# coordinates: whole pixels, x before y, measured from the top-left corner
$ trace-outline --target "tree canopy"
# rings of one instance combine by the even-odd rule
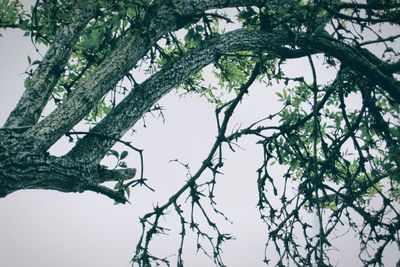
[[[0,198],[22,189],[47,189],[68,192],[93,191],[104,195],[119,203],[127,203],[131,190],[152,189],[143,175],[144,161],[141,151],[122,137],[148,112],[162,112],[156,103],[170,91],[177,89],[184,93],[199,95],[214,104],[218,129],[214,143],[198,170],[189,173],[188,179],[174,195],[141,218],[143,231],[131,263],[141,266],[168,265],[171,258],[151,254],[151,241],[158,235],[167,232],[160,219],[168,212],[176,213],[181,226],[181,245],[177,249],[176,266],[184,266],[183,247],[186,231],[190,229],[198,236],[197,247],[212,258],[216,266],[225,266],[221,254],[222,244],[233,236],[223,233],[211,217],[215,215],[226,218],[214,201],[214,189],[224,164],[225,150],[234,150],[239,139],[254,136],[263,151],[257,175],[258,201],[257,206],[268,231],[267,248],[273,247],[278,257],[273,258],[266,253],[264,261],[267,265],[331,266],[328,252],[339,225],[346,225],[358,234],[360,242],[360,260],[367,266],[383,266],[382,255],[391,243],[399,246],[400,148],[400,61],[399,48],[400,2],[396,0],[371,1],[309,0],[214,0],[96,0],[52,1],[38,0],[28,11],[19,0],[1,0],[0,5],[0,29],[15,28],[24,32],[34,45],[47,48],[41,60],[33,60],[28,56],[24,93],[0,131]],[[250,90],[261,85],[268,88],[279,84],[282,88],[278,93],[281,109],[275,114],[263,114],[251,124],[236,127],[230,123],[236,109]],[[302,76],[292,77],[283,70],[287,61],[307,59],[299,68],[312,73],[311,80]],[[53,156],[47,151],[65,135],[75,145],[62,156]],[[323,59],[323,66],[336,70],[336,77],[331,82],[319,83],[317,56]],[[138,171],[124,161],[129,151],[140,154]],[[319,218],[317,231],[303,219],[310,211]],[[116,157],[117,167],[101,166],[100,161],[107,156]],[[283,176],[275,177],[270,170],[275,163],[285,170]],[[118,151],[112,148],[117,142],[127,146],[126,151]],[[143,72],[147,78],[140,83],[134,75]],[[47,105],[55,105],[49,115],[42,112]],[[194,212],[202,217],[203,225],[193,216]],[[76,125],[85,125],[86,131],[77,130]],[[114,187],[105,186],[104,182],[114,182]]]

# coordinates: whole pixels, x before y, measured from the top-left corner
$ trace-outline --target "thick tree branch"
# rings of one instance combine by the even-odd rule
[[[201,13],[207,10],[211,9],[228,8],[232,7],[251,6],[260,6],[266,4],[266,0],[172,0],[173,5],[175,6],[180,15],[185,16]]]
[[[0,153],[0,197],[4,197],[13,192],[23,189],[46,189],[57,190],[63,192],[82,192],[88,190],[106,195],[118,202],[124,203],[127,201],[123,192],[115,191],[100,185],[102,183],[108,181],[115,181],[126,180],[134,177],[136,169],[107,170],[99,165],[95,166],[91,166],[85,165],[78,161],[73,161],[63,158],[59,158],[46,155],[37,155],[17,154],[12,157]]]
[[[396,74],[400,69],[394,44],[399,35],[385,36],[369,26],[382,21],[396,23],[399,4],[390,0],[359,3],[355,1],[297,1],[223,0],[187,0],[117,1],[78,1],[68,3],[61,1],[40,1],[40,12],[36,12],[37,30],[54,42],[34,75],[21,101],[11,115],[4,128],[0,128],[0,198],[22,189],[47,189],[68,192],[94,191],[124,204],[131,187],[147,184],[143,175],[143,151],[120,139],[162,97],[183,82],[191,83],[201,69],[213,62],[224,72],[218,79],[228,85],[227,95],[236,92],[235,98],[216,109],[218,132],[215,142],[196,173],[188,172],[188,180],[164,204],[158,205],[141,219],[143,229],[133,261],[142,266],[168,262],[168,258],[158,258],[150,254],[149,245],[156,235],[167,231],[160,219],[173,207],[181,224],[181,242],[177,257],[179,266],[183,265],[182,252],[186,226],[210,243],[203,247],[203,242],[197,241],[198,249],[207,252],[210,245],[216,265],[223,266],[220,243],[233,237],[221,232],[207,210],[211,210],[227,219],[216,207],[214,195],[217,175],[223,166],[223,143],[232,148],[232,142],[245,135],[258,135],[263,150],[261,167],[257,171],[258,205],[261,217],[266,224],[269,236],[266,246],[274,243],[279,258],[276,265],[285,265],[291,262],[300,266],[329,265],[329,243],[338,223],[346,219],[359,236],[361,243],[361,253],[370,258],[365,264],[382,264],[382,253],[389,242],[398,240],[398,213],[393,203],[399,198],[398,174],[398,112],[396,102],[400,103],[400,82]],[[285,89],[281,95],[282,109],[226,136],[230,117],[261,71],[261,81],[268,85],[283,81]],[[135,169],[106,169],[98,163],[110,151],[117,159],[116,166],[123,166],[128,151],[120,153],[109,150],[117,141],[140,153],[141,177],[131,179],[136,173]],[[128,95],[118,96],[119,83],[138,62],[148,62],[146,54],[155,50],[157,54],[151,53],[151,67],[162,68],[141,84],[132,79],[134,86]],[[248,28],[222,34],[216,33],[217,21],[226,17],[217,15],[213,18],[205,11],[239,6],[253,6],[236,11],[242,26]],[[334,81],[328,85],[317,85],[317,73],[310,55],[318,52],[327,56],[323,65],[334,65],[340,60],[340,68]],[[313,84],[309,85],[304,76],[291,77],[282,66],[286,59],[308,56],[312,68]],[[74,89],[52,114],[38,123],[39,116],[54,88],[72,84]],[[67,155],[58,158],[50,155],[45,151],[64,134],[82,136]],[[95,106],[101,115],[109,113],[89,131],[69,131],[73,126],[93,111]],[[76,59],[91,62],[91,58],[99,58],[87,73],[80,62],[62,73],[72,50]],[[316,210],[319,218],[319,234],[304,219],[303,213]],[[272,178],[269,166],[276,162],[287,170],[280,179]],[[79,10],[69,16],[72,3],[93,5],[93,10]],[[375,44],[387,47],[383,55],[375,55],[365,48]],[[102,99],[110,91],[113,98],[112,108],[100,106]],[[188,31],[182,46],[174,32],[184,28]],[[364,220],[363,225],[354,222],[349,208],[354,209]],[[200,215],[216,236],[198,225]],[[376,39],[364,38],[365,31],[357,26],[373,31]],[[330,20],[334,32],[332,36],[322,30]],[[377,243],[381,242],[373,256],[366,247]],[[371,199],[381,202],[381,208],[372,207],[367,203]],[[302,239],[293,239],[293,232],[303,231]],[[210,170],[211,178],[200,181],[206,170]],[[103,182],[115,182],[114,189],[103,186]],[[155,61],[160,53],[162,60],[171,54],[166,63]],[[190,217],[185,215],[184,205],[191,206]],[[350,105],[355,93],[361,102]],[[206,197],[211,203],[209,207],[202,206]],[[279,21],[268,28],[269,19]],[[225,21],[234,23],[233,13]],[[344,16],[348,24],[335,20]],[[213,93],[210,88],[204,88],[204,94]],[[84,46],[86,40],[96,48]],[[331,209],[328,213],[321,216],[323,209]],[[93,16],[95,23],[85,24]],[[94,29],[106,25],[106,31]],[[385,26],[375,25],[379,31]],[[170,51],[174,46],[180,52]],[[180,199],[186,193],[189,199]],[[247,71],[255,65],[253,72]]]
[[[114,111],[93,128],[94,132],[104,133],[119,138],[140,119],[143,114],[151,108],[160,98],[196,72],[213,61],[215,57],[224,52],[239,50],[252,50],[263,49],[275,53],[282,53],[283,58],[288,55],[287,49],[282,49],[282,46],[291,44],[290,38],[284,34],[258,33],[254,31],[242,29],[228,33],[218,39],[205,44],[200,48],[189,53],[170,66],[151,77],[133,91],[118,105]],[[396,91],[399,85],[396,80],[379,71],[379,67],[360,55],[356,49],[335,43],[326,42],[322,37],[312,43],[306,35],[297,35],[297,41],[303,49],[311,48],[313,53],[320,51],[334,56],[366,77],[373,83],[385,88],[394,99],[399,100]],[[114,145],[115,141],[108,139],[87,136],[80,140],[69,154],[74,157],[83,157],[90,162],[97,162],[101,160],[109,149]],[[297,56],[304,56],[304,52],[294,54]],[[89,151],[87,147],[94,148]]]
[[[136,29],[128,34],[115,51],[100,64],[97,71],[90,77],[77,89],[72,97],[42,121],[27,131],[23,138],[23,142],[25,146],[30,146],[36,150],[45,151],[61,137],[64,133],[70,129],[84,117],[95,105],[99,101],[101,97],[114,87],[114,85],[126,75],[145,54],[160,37],[167,32],[175,30],[182,25],[182,17],[179,13],[177,7],[171,6],[167,1],[166,3],[155,1],[148,10],[140,29]],[[208,8],[219,5],[209,5],[193,8],[195,7],[186,8],[188,15],[194,13],[201,12]]]
[[[107,116],[92,129],[93,132],[111,135],[116,138],[121,138],[123,134],[139,120],[143,115],[147,111],[163,96],[199,70],[214,61],[216,57],[227,52],[243,50],[260,50],[275,51],[277,46],[279,46],[290,43],[289,37],[282,33],[276,34],[265,34],[250,30],[241,29],[228,33],[217,39],[212,40],[203,44],[200,48],[195,49],[154,75],[138,86]],[[68,155],[75,158],[82,157],[91,162],[96,162],[100,161],[111,147],[115,144],[115,140],[104,138],[100,138],[88,135],[79,140],[77,144]]]
[[[390,64],[388,64],[386,68],[387,68],[387,70],[393,73],[395,73],[399,74],[400,72],[400,61],[397,61],[397,62]]]
[[[96,12],[96,8],[88,8],[82,3],[79,0],[72,12],[73,19],[70,24],[65,24],[58,30],[53,42],[49,48],[40,64],[35,70],[31,78],[28,86],[24,92],[17,105],[11,113],[4,126],[9,127],[27,126],[34,125],[38,120],[44,108],[47,103],[52,91],[63,71],[64,67],[68,60],[75,43],[78,41],[80,33],[92,17],[93,18]]]
[[[101,98],[105,94],[115,86],[116,83],[124,77],[146,53],[155,42],[166,32],[176,28],[176,21],[169,7],[165,7],[161,8],[157,6],[147,10],[155,16],[145,16],[144,20],[147,24],[141,26],[141,29],[134,29],[128,33],[118,46],[98,67],[96,71],[81,84],[75,91],[73,96],[54,111],[47,117],[25,133],[22,140],[25,146],[30,146],[36,150],[45,151],[61,137],[66,132],[82,119],[97,103]]]
[[[343,63],[350,67],[355,71],[362,75],[372,83],[378,85],[388,93],[396,102],[400,103],[400,82],[391,76],[384,73],[386,69],[387,63],[383,62],[371,54],[371,58],[366,56],[367,51],[363,50],[362,52],[350,46],[335,40],[326,36],[314,36],[312,37],[304,35],[302,36],[297,36],[300,46],[307,47],[320,51],[328,55],[335,57]],[[371,61],[372,57],[376,60]]]

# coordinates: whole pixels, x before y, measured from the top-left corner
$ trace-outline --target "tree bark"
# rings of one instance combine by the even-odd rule
[[[71,12],[74,19],[71,24],[62,25],[58,30],[53,42],[50,46],[45,56],[33,73],[29,83],[18,103],[8,118],[4,126],[5,127],[33,126],[39,119],[42,112],[58,80],[62,74],[65,66],[70,56],[72,50],[79,38],[81,32],[89,21],[96,14],[96,9],[92,8],[88,8],[83,4],[79,2],[75,4],[73,12]]]
[[[160,98],[194,74],[223,54],[230,52],[248,50],[264,50],[276,53],[277,48],[283,45],[292,44],[288,36],[284,34],[271,34],[261,33],[251,30],[240,29],[223,35],[219,38],[211,40],[199,48],[189,52],[185,55],[180,57],[177,61],[150,77],[146,81],[134,88],[130,94],[109,114],[91,130],[91,132],[109,135],[117,139],[122,137]],[[115,144],[115,140],[111,139],[102,138],[92,135],[88,135],[78,141],[76,145],[68,155],[74,158],[84,158],[90,162],[96,163],[101,160],[109,149]]]
[[[332,56],[361,74],[372,83],[384,89],[394,101],[400,102],[400,84],[392,75],[399,69],[397,64],[388,64],[368,53],[341,42],[337,42],[324,33],[293,32],[280,30],[268,32],[246,29],[236,30],[203,42],[197,49],[189,50],[175,62],[167,66],[133,89],[125,99],[84,137],[79,140],[75,146],[65,157],[57,158],[49,155],[45,152],[58,140],[86,116],[102,97],[114,87],[146,54],[162,36],[181,28],[189,22],[188,18],[199,19],[207,9],[253,5],[263,6],[265,1],[236,0],[228,1],[188,0],[190,1],[175,0],[152,2],[138,26],[133,26],[115,49],[79,87],[74,91],[73,95],[42,121],[37,121],[61,73],[80,34],[88,22],[96,14],[96,9],[86,10],[84,6],[76,5],[73,23],[61,27],[53,43],[32,77],[32,83],[27,89],[17,106],[8,119],[4,128],[0,129],[0,191],[0,195],[4,196],[19,189],[38,188],[54,189],[65,192],[79,192],[83,190],[90,190],[102,193],[117,199],[122,193],[99,186],[101,182],[116,178],[98,164],[119,138],[141,118],[161,97],[220,56],[227,52],[244,51],[252,51],[284,59],[301,57],[316,53],[322,53]]]
[[[124,197],[124,192],[114,191],[99,184],[109,181],[116,181],[130,179],[135,175],[136,169],[108,170],[99,165],[86,165],[81,162],[68,159],[51,156],[47,154],[30,154],[25,152],[16,154],[5,152],[0,153],[0,154],[0,198],[19,190],[30,189],[46,189],[57,190],[63,192],[83,192],[88,190],[104,194],[118,202],[124,203],[128,200]]]

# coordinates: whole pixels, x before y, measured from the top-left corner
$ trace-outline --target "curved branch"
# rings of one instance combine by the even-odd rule
[[[261,33],[254,31],[241,29],[226,34],[219,38],[204,44],[198,49],[192,51],[170,66],[152,76],[134,90],[116,107],[114,111],[105,118],[91,131],[113,135],[118,139],[141,118],[143,114],[151,108],[159,99],[186,79],[213,61],[215,57],[223,53],[240,50],[250,50],[265,49],[270,52],[281,53],[283,57],[288,57],[287,49],[281,49],[285,45],[291,44],[290,37],[280,33]],[[373,83],[385,88],[396,101],[400,101],[400,94],[399,83],[381,72],[378,65],[372,63],[355,49],[335,42],[328,42],[322,38],[315,38],[311,41],[307,35],[297,35],[297,42],[304,49],[311,47],[313,53],[320,51],[332,55],[348,65],[366,77]],[[83,157],[90,162],[99,162],[110,148],[114,145],[115,141],[87,136],[79,141],[69,154],[73,157]],[[301,50],[302,52],[294,55],[301,57],[306,50]],[[87,147],[93,148],[88,151]],[[381,61],[375,57],[376,61]]]
[[[173,5],[177,8],[178,13],[183,16],[191,15],[204,12],[205,10],[214,9],[225,8],[245,6],[260,6],[265,4],[265,0],[172,0]]]
[[[94,132],[107,134],[119,138],[130,128],[163,96],[199,70],[214,61],[216,57],[227,52],[243,50],[248,50],[267,49],[272,52],[278,46],[290,43],[289,37],[281,33],[277,34],[264,34],[251,30],[241,29],[225,34],[221,37],[205,43],[199,48],[195,49],[154,75],[138,86],[108,115],[91,130]],[[69,156],[76,158],[81,157],[85,158],[89,162],[99,162],[114,144],[115,140],[86,136],[78,141],[77,145],[70,151]]]
[[[110,56],[99,65],[98,70],[85,80],[72,97],[43,120],[26,132],[23,136],[21,141],[25,146],[29,146],[38,151],[45,151],[49,148],[67,131],[84,118],[84,117],[108,91],[112,89],[118,81],[122,79],[135,65],[145,54],[161,36],[167,32],[173,31],[182,26],[182,19],[182,15],[179,13],[182,7],[185,11],[184,15],[192,15],[198,12],[202,12],[206,9],[214,7],[225,7],[230,6],[228,1],[204,1],[204,5],[199,6],[191,5],[192,2],[183,1],[180,5],[175,6],[168,2],[156,1],[147,9],[147,13],[139,29],[133,29],[121,42],[117,49],[112,52]],[[234,1],[230,4],[245,4],[251,1]]]
[[[96,13],[96,9],[86,7],[82,4],[76,4],[75,8],[72,12],[73,19],[70,24],[65,24],[58,30],[53,42],[49,48],[39,66],[35,69],[28,86],[24,92],[17,105],[11,113],[4,126],[7,127],[15,127],[33,125],[38,121],[44,108],[47,103],[53,89],[62,73],[65,66],[69,58],[75,44],[78,40],[81,32]]]
[[[327,36],[314,36],[312,37],[304,35],[296,37],[302,47],[310,47],[313,49],[323,52],[336,58],[346,65],[350,67],[355,71],[362,75],[372,83],[379,86],[387,92],[396,102],[400,103],[400,82],[385,73],[388,69],[385,68],[388,64],[382,61],[365,49],[361,52],[360,50],[343,43],[338,42],[334,39]]]
[[[75,90],[74,95],[44,119],[27,131],[22,137],[22,142],[26,146],[31,146],[34,150],[45,151],[61,137],[66,132],[83,119],[86,114],[91,110],[106,93],[114,87],[117,82],[123,78],[147,52],[152,45],[166,32],[176,28],[176,21],[174,15],[170,13],[170,7],[162,7],[154,6],[147,11],[152,14],[156,12],[158,14],[150,18],[146,15],[141,30],[133,28],[121,42],[115,50],[100,64],[95,72],[91,75]]]

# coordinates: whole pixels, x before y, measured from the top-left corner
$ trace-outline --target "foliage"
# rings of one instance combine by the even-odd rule
[[[144,233],[138,242],[132,263],[144,266],[169,263],[169,259],[151,253],[151,242],[157,235],[168,232],[160,220],[168,212],[175,212],[181,225],[181,243],[177,253],[177,266],[183,266],[183,246],[187,228],[197,235],[197,248],[211,257],[217,266],[224,266],[221,253],[223,243],[231,239],[232,235],[223,233],[209,214],[225,217],[217,208],[214,198],[216,182],[224,163],[223,153],[245,136],[255,136],[263,150],[261,166],[257,171],[258,209],[269,233],[267,248],[274,247],[278,255],[274,262],[266,255],[264,263],[285,266],[292,263],[299,266],[331,266],[328,250],[339,226],[345,224],[358,234],[361,246],[360,259],[367,266],[383,266],[382,255],[388,245],[394,243],[400,246],[399,232],[400,164],[400,66],[398,46],[400,35],[387,30],[399,31],[400,2],[395,0],[358,2],[333,0],[241,1],[149,1],[143,0],[37,1],[30,11],[24,10],[20,1],[1,0],[0,5],[0,28],[18,28],[31,38],[34,44],[48,46],[48,52],[41,61],[28,60],[30,70],[25,83],[27,99],[23,98],[1,131],[0,159],[7,159],[4,169],[16,158],[30,161],[26,157],[33,154],[68,170],[74,166],[92,179],[78,180],[71,188],[68,183],[52,185],[45,178],[41,187],[65,191],[92,190],[108,196],[119,202],[127,202],[132,186],[141,185],[148,186],[144,177],[142,151],[120,139],[145,113],[152,110],[158,99],[176,87],[184,93],[197,94],[215,103],[218,133],[209,154],[195,174],[188,171],[189,179],[169,200],[141,218]],[[231,129],[230,118],[254,83],[270,86],[280,84],[282,89],[277,93],[282,109],[239,129]],[[120,171],[128,167],[124,160],[129,152],[110,149],[118,141],[141,155],[141,177],[134,180]],[[76,146],[62,158],[52,158],[44,152],[63,135],[69,136]],[[284,70],[285,62],[306,58],[312,78],[290,77]],[[315,54],[325,59],[323,65],[336,69],[336,78],[328,83],[319,83]],[[99,161],[107,155],[117,158],[116,173],[100,179]],[[16,186],[0,183],[0,196],[17,190],[36,187],[22,182]],[[58,107],[43,121],[37,122],[44,106],[50,98]],[[317,232],[304,219],[309,212],[316,213],[319,223]],[[73,127],[82,120],[92,126],[85,132],[74,132]],[[285,171],[281,178],[272,175],[273,164],[281,166]],[[135,79],[135,71],[145,73],[148,79],[139,84]],[[213,79],[207,80],[202,70],[207,65],[212,68]],[[113,189],[104,187],[99,183],[111,180],[116,183]],[[42,100],[32,100],[36,92],[45,92]],[[200,182],[207,172],[212,173],[209,180]],[[231,25],[242,29],[230,31]],[[37,88],[44,77],[47,82]],[[189,203],[189,211],[184,210],[185,203]],[[192,215],[200,211],[201,219]],[[1,172],[4,182],[8,174]],[[202,226],[197,220],[203,220],[207,223]],[[296,239],[293,233],[303,233]],[[81,136],[77,141],[71,136]]]

